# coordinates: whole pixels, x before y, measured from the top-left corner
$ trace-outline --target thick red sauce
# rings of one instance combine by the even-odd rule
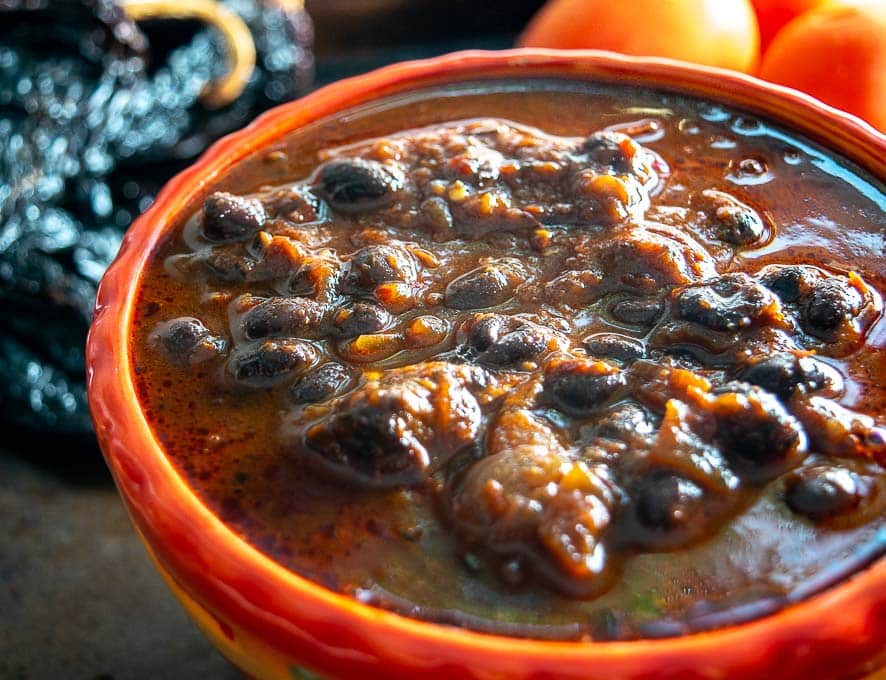
[[[133,358],[140,400],[159,441],[209,507],[253,545],[300,574],[358,599],[420,618],[531,637],[618,639],[679,635],[763,615],[808,596],[878,559],[886,548],[885,333],[880,292],[886,290],[884,193],[880,182],[808,143],[738,112],[666,93],[509,82],[425,93],[368,107],[308,127],[237,168],[163,241],[142,281],[133,332]]]

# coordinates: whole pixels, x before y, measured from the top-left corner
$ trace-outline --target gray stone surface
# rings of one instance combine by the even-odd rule
[[[54,471],[50,463],[32,464],[21,457],[0,450],[0,680],[72,679],[105,680],[200,678],[233,679],[243,677],[214,650],[177,603],[155,570],[134,531],[117,492],[100,463],[92,463],[92,472],[86,476]]]

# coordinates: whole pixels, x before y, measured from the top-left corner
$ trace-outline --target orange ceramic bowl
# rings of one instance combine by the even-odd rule
[[[99,441],[137,529],[162,575],[201,628],[226,656],[251,676],[266,678],[357,678],[361,680],[427,677],[443,680],[508,678],[639,679],[664,678],[821,679],[886,675],[886,558],[819,595],[777,613],[744,624],[678,638],[624,642],[549,642],[494,636],[416,620],[367,606],[299,577],[250,546],[207,509],[170,462],[151,431],[135,394],[129,342],[134,302],[142,274],[154,249],[181,213],[193,210],[217,181],[246,157],[264,152],[280,138],[308,123],[383,97],[447,83],[508,77],[535,78],[554,77],[666,89],[744,109],[825,145],[886,181],[886,138],[861,121],[804,95],[739,74],[664,60],[635,59],[606,53],[518,50],[498,53],[468,52],[394,66],[333,85],[265,114],[249,127],[218,142],[201,159],[167,185],[151,208],[131,226],[119,255],[102,282],[87,349],[90,404]]]

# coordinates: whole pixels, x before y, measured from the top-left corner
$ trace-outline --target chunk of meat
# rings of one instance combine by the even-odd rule
[[[740,380],[756,385],[774,394],[784,401],[788,400],[796,393],[806,394],[825,391],[827,396],[836,396],[843,392],[843,379],[840,373],[830,365],[811,356],[788,352],[778,352],[770,355],[755,356],[743,367],[738,371],[737,376]]]
[[[348,483],[365,486],[390,487],[418,485],[432,472],[461,450],[472,445],[478,435],[482,416],[480,406],[468,387],[476,377],[475,371],[467,367],[437,362],[412,368],[391,371],[376,380],[370,380],[337,403],[329,414],[307,428],[304,434],[304,448],[321,469]]]
[[[504,559],[524,558],[527,568],[565,592],[578,597],[591,597],[607,589],[620,569],[618,561],[610,556],[606,542],[615,502],[607,472],[602,468],[593,468],[581,462],[570,461],[562,449],[529,444],[522,444],[482,459],[469,468],[452,493],[450,510],[456,530],[470,544],[477,543],[485,551]]]
[[[474,314],[463,323],[458,332],[457,340],[459,344],[477,353],[477,362],[492,367],[520,367],[523,363],[537,360],[549,353],[565,349],[568,345],[568,341],[562,334],[519,317],[490,314]]]
[[[745,329],[757,325],[765,325],[783,328],[787,326],[778,297],[744,273],[733,273],[700,283],[687,285],[676,290],[673,297],[680,317],[715,331],[733,331]]]
[[[851,272],[846,276],[829,273],[819,268],[806,265],[770,265],[760,270],[758,277],[761,283],[773,291],[794,310],[805,332],[827,344],[827,353],[836,356],[843,355],[854,350],[862,340],[869,327],[882,314],[882,300],[876,290],[871,287],[855,272]]]
[[[578,240],[575,257],[567,261],[567,266],[580,265],[550,282],[547,288],[547,298],[555,304],[565,299],[573,305],[589,303],[607,293],[628,291],[643,294],[656,294],[663,288],[691,283],[716,276],[715,263],[709,253],[688,234],[670,226],[645,223],[644,226],[629,226],[602,239]],[[581,281],[583,289],[576,289],[574,272],[592,272]]]
[[[746,247],[763,241],[768,232],[766,224],[757,211],[727,192],[710,189],[702,192],[697,201],[706,217],[710,237],[714,238],[734,246]]]
[[[844,528],[859,525],[883,507],[886,484],[881,470],[856,464],[850,467],[820,462],[794,470],[784,480],[784,500],[792,511],[808,518],[816,524]]]

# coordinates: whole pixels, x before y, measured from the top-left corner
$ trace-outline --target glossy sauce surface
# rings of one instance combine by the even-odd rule
[[[199,494],[235,531],[291,569],[336,590],[411,615],[493,631],[538,637],[614,639],[682,634],[775,611],[879,557],[886,546],[883,425],[886,339],[879,291],[885,290],[883,187],[804,143],[740,114],[672,95],[639,91],[626,95],[579,85],[502,84],[416,95],[316,124],[239,168],[160,249],[142,284],[132,343],[140,397],[158,438]]]

